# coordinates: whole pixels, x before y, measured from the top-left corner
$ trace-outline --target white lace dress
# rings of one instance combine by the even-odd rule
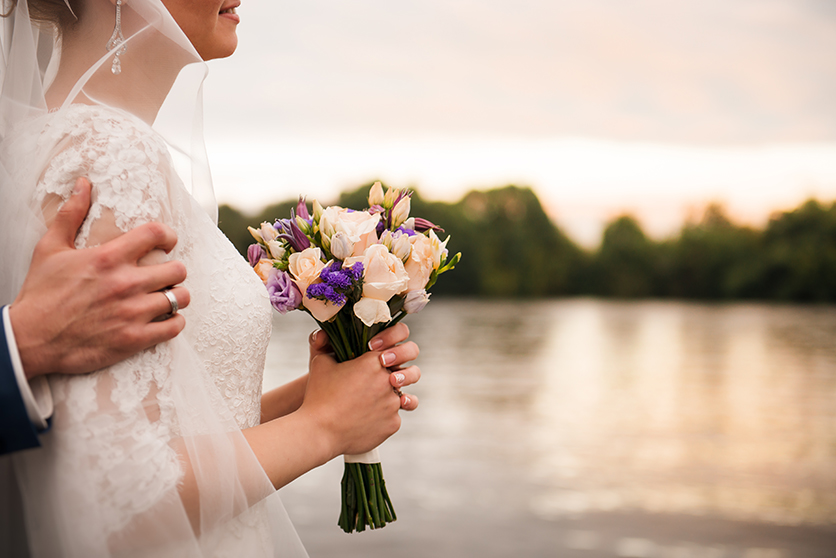
[[[52,154],[37,187],[36,204],[46,208],[69,197],[77,177],[87,176],[94,186],[92,207],[76,241],[78,248],[98,244],[148,221],[161,221],[174,228],[179,241],[171,256],[187,266],[191,304],[182,312],[188,323],[182,335],[101,371],[86,376],[54,376],[49,379],[56,408],[51,432],[44,437],[44,449],[23,455],[17,464],[29,522],[41,523],[45,537],[51,529],[65,537],[63,555],[273,556],[279,547],[299,547],[296,541],[277,542],[264,504],[273,491],[239,431],[259,424],[262,376],[271,325],[271,310],[265,289],[248,264],[188,194],[175,174],[165,144],[149,126],[131,115],[102,107],[77,105],[50,115],[37,140],[39,151]],[[30,542],[35,554],[49,555],[49,546],[32,540],[30,525]],[[183,541],[187,521],[199,536]],[[52,507],[49,520],[37,516]]]

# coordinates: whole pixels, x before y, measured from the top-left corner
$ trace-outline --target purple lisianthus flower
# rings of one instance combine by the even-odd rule
[[[405,234],[408,236],[413,236],[417,234],[415,230],[407,228],[403,226],[401,226],[395,231],[400,233]]]
[[[291,279],[288,273],[274,268],[269,273],[266,285],[271,304],[280,313],[285,314],[290,310],[298,308],[302,301],[302,295],[299,289]]]
[[[262,259],[267,257],[266,252],[261,245],[255,243],[248,246],[247,256],[249,264],[253,267]]]

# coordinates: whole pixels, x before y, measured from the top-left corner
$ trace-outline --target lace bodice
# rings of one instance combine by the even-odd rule
[[[149,221],[161,221],[171,226],[178,235],[178,244],[171,256],[187,266],[191,304],[182,311],[188,326],[174,342],[164,343],[90,376],[50,378],[56,406],[55,425],[60,444],[76,444],[66,467],[92,467],[97,474],[78,476],[98,485],[88,491],[109,496],[98,503],[111,533],[120,531],[136,516],[152,509],[163,493],[182,483],[182,467],[176,451],[177,438],[189,418],[171,402],[186,383],[172,379],[186,373],[178,363],[195,355],[202,366],[201,375],[209,378],[216,389],[206,391],[219,415],[234,421],[239,430],[259,424],[262,374],[271,326],[271,310],[264,286],[232,245],[187,193],[173,169],[166,145],[150,127],[133,116],[112,109],[78,105],[51,115],[39,138],[40,148],[54,154],[37,187],[36,202],[45,208],[57,198],[68,199],[77,177],[88,176],[95,191],[89,215],[77,238],[77,247],[92,246]],[[190,435],[202,426],[191,424]],[[145,416],[136,415],[141,408]]]

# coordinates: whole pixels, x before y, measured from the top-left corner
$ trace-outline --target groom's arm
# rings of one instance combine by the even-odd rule
[[[74,240],[90,206],[90,184],[80,178],[73,196],[61,208],[47,232],[35,248],[30,268],[20,292],[11,306],[3,309],[3,337],[0,341],[0,454],[38,445],[37,432],[47,426],[46,420],[51,413],[51,398],[42,376],[51,373],[79,374],[89,372],[118,362],[146,348],[175,337],[185,326],[185,318],[178,314],[165,321],[154,320],[170,311],[170,302],[159,290],[183,282],[186,273],[184,265],[175,261],[152,265],[142,265],[144,257],[155,251],[170,251],[176,243],[176,235],[166,226],[156,223],[145,224],[99,247],[75,250]],[[172,288],[181,309],[189,304],[189,293],[184,287]]]

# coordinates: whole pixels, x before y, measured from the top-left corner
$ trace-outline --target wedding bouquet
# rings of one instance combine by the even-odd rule
[[[419,312],[429,301],[429,290],[441,274],[454,268],[461,256],[448,257],[447,239],[442,242],[436,234],[441,228],[426,220],[409,216],[411,191],[388,188],[386,194],[378,181],[370,190],[367,210],[355,210],[334,206],[324,208],[314,199],[311,214],[303,198],[288,219],[278,219],[274,224],[262,223],[259,229],[248,227],[256,242],[248,248],[248,260],[266,286],[272,306],[282,314],[296,308],[310,314],[328,335],[337,360],[343,362],[367,352],[369,340],[382,330],[398,323],[405,315]],[[383,527],[397,518],[386,488],[377,449],[360,456],[345,455],[345,468],[342,483],[342,507],[338,524],[347,533]]]

